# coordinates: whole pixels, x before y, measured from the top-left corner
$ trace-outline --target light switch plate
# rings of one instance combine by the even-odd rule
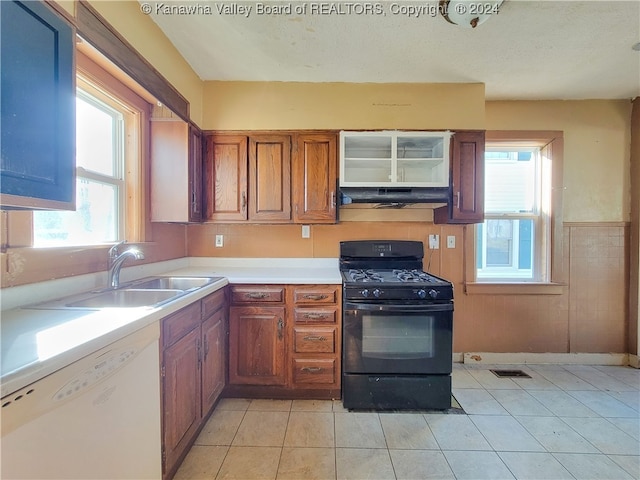
[[[302,238],[310,238],[310,226],[308,225],[302,225]]]
[[[215,237],[215,247],[223,247],[224,243],[224,239],[223,241],[224,236],[219,234],[218,233]]]

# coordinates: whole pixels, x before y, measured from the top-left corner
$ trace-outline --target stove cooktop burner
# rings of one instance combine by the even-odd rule
[[[357,282],[363,282],[367,283],[371,282],[386,283],[442,283],[442,280],[427,273],[421,270],[413,269],[412,270],[406,269],[376,270],[372,269],[351,269],[344,273],[346,281]]]

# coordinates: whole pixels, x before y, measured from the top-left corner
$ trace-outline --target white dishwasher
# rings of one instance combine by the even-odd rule
[[[159,326],[156,322],[73,363],[22,389],[2,398],[0,474],[1,479],[160,479],[162,475],[159,364]]]

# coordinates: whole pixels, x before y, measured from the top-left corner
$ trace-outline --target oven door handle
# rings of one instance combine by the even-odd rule
[[[359,310],[363,311],[392,312],[422,313],[427,312],[436,312],[453,311],[453,303],[435,304],[428,304],[404,305],[361,303],[346,302],[343,307],[347,310]]]

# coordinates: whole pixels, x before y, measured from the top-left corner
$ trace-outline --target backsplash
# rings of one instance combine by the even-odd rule
[[[339,255],[339,242],[343,240],[380,239],[417,240],[427,243],[429,234],[440,234],[440,250],[425,249],[424,269],[453,282],[455,299],[454,328],[454,351],[517,352],[585,352],[592,353],[611,352],[628,353],[627,337],[627,295],[625,283],[628,277],[625,249],[628,242],[628,225],[624,223],[566,223],[563,229],[564,241],[563,266],[569,280],[560,295],[525,295],[465,294],[463,235],[473,233],[473,226],[435,225],[429,222],[343,222],[335,225],[312,225],[310,238],[302,239],[300,225],[193,225],[188,227],[188,256],[252,257],[305,257],[334,258]],[[215,234],[224,234],[224,248],[215,248]],[[456,237],[456,248],[446,249],[446,236]]]

